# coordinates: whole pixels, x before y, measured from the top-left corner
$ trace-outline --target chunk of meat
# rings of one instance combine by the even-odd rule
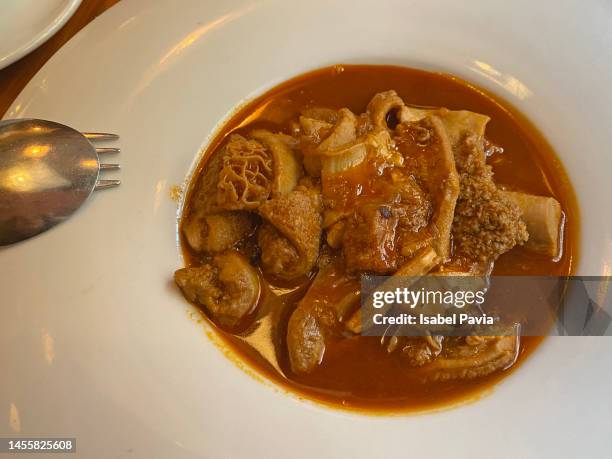
[[[292,314],[288,324],[287,343],[291,368],[294,373],[310,373],[321,363],[326,349],[326,340],[337,321],[335,314],[331,308],[315,304],[311,307],[298,307]]]
[[[277,277],[282,277],[287,273],[291,272],[300,262],[300,254],[297,249],[290,240],[285,237],[270,223],[264,222],[258,230],[258,246],[262,248],[261,259],[261,265],[266,273],[271,274]]]
[[[260,282],[257,272],[242,255],[234,251],[228,251],[214,257],[212,261],[201,266],[184,268],[177,270],[174,277],[176,283],[188,300],[204,306],[216,322],[222,326],[232,328],[236,326],[251,312],[258,302],[260,291]]]
[[[217,200],[220,207],[229,210],[252,210],[258,207],[260,203],[267,200],[272,190],[272,182],[274,177],[272,156],[263,144],[255,140],[248,140],[242,136],[236,134],[231,136],[222,152],[223,158],[223,168],[220,172],[218,181]]]
[[[518,334],[510,336],[475,337],[461,338],[452,338],[456,340],[461,339],[465,340],[465,344],[451,345],[445,346],[443,353],[427,365],[422,368],[424,381],[445,381],[463,379],[472,379],[482,377],[497,371],[505,369],[513,365],[518,356],[520,340]],[[482,338],[480,339],[468,339],[470,338]]]
[[[343,234],[343,254],[348,269],[352,272],[365,272],[369,271],[383,274],[392,272],[397,269],[398,253],[395,248],[395,234],[399,219],[397,212],[392,206],[366,203],[359,206],[355,212],[346,221],[346,228]]]
[[[313,268],[318,257],[322,230],[321,223],[321,201],[319,191],[299,185],[293,192],[278,196],[263,203],[258,209],[259,213],[277,233],[273,233],[267,225],[263,225],[259,235],[259,243],[262,253],[262,267],[265,273],[282,279],[289,280],[308,274]],[[283,261],[275,260],[278,254],[279,247],[283,252]],[[277,240],[283,238],[282,242]]]
[[[455,158],[460,177],[460,192],[454,216],[453,235],[457,256],[483,263],[493,261],[516,245],[521,245],[529,238],[520,207],[501,191],[493,181],[493,173],[491,167],[486,165],[481,142],[473,135],[467,134],[461,143]]]
[[[336,261],[322,267],[306,294],[290,317],[287,330],[287,346],[291,368],[294,373],[302,374],[312,372],[322,361],[325,353],[327,342],[337,334],[340,323],[349,312],[358,305],[360,285],[359,279],[346,275],[341,263]]]
[[[226,210],[218,205],[217,194],[219,178],[220,173],[223,168],[223,155],[219,154],[215,154],[210,159],[203,170],[190,198],[190,210],[191,214],[196,214],[200,217],[207,215],[224,212]]]
[[[560,203],[556,199],[549,197],[537,196],[519,192],[504,192],[502,193],[518,205],[522,213],[522,219],[524,220],[529,237],[525,245],[527,249],[553,257],[558,257],[560,250],[560,240],[562,232],[563,220],[563,215]]]
[[[215,253],[224,251],[231,248],[241,240],[253,233],[255,229],[255,223],[252,216],[246,213],[240,212],[226,212],[207,215],[197,211],[191,213],[187,218],[182,227],[183,234],[190,247],[197,252],[208,252]]]

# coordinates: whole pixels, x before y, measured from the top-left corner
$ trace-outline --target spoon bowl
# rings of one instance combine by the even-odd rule
[[[0,121],[0,245],[8,245],[32,237],[49,229],[66,219],[77,210],[96,188],[119,185],[118,181],[99,181],[100,169],[119,168],[114,164],[110,165],[100,164],[97,152],[104,151],[118,152],[116,148],[96,149],[90,140],[109,140],[118,137],[110,134],[83,134],[76,130],[56,122],[33,119]]]

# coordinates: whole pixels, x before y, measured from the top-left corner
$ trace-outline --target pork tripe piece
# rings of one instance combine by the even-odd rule
[[[223,156],[223,167],[219,174],[217,194],[218,206],[228,210],[252,210],[257,208],[259,204],[267,199],[272,191],[272,183],[274,179],[273,160],[271,153],[262,143],[256,140],[249,140],[238,134],[231,135],[229,140],[220,154]]]
[[[344,259],[348,269],[353,272],[359,272],[370,271],[382,274],[394,272],[397,268],[398,254],[395,247],[396,230],[400,219],[392,206],[373,203],[366,203],[358,206],[350,217],[346,219],[346,228],[343,234],[342,243]]]
[[[261,289],[259,277],[256,271],[242,255],[235,251],[228,251],[214,257],[211,262],[197,267],[190,267],[177,270],[174,275],[175,281],[189,301],[196,303],[205,307],[215,321],[222,326],[229,327],[235,327],[254,309],[258,301]]]
[[[255,223],[252,216],[246,213],[240,212],[225,212],[207,215],[200,212],[192,212],[184,223],[182,227],[183,234],[190,247],[197,252],[206,252],[215,253],[222,252],[231,248],[241,240],[254,232],[255,227]]]
[[[302,175],[302,167],[293,149],[296,147],[297,143],[295,139],[288,135],[280,133],[273,133],[269,131],[261,129],[257,129],[250,132],[250,137],[264,144],[269,151],[273,160],[272,164],[273,168],[272,192],[272,196],[290,193],[297,185],[299,180]]]
[[[368,104],[366,112],[370,118],[372,125],[379,129],[393,129],[396,127],[389,124],[389,115],[395,111],[396,118],[399,120],[399,115],[401,111],[405,107],[405,103],[394,90],[387,91],[375,94]],[[419,117],[414,119],[407,119],[404,121],[418,121]]]
[[[331,125],[328,132],[320,130],[315,134],[320,140],[316,148],[317,152],[321,153],[327,150],[337,148],[356,139],[356,126],[357,120],[355,115],[348,108],[343,108],[338,110],[337,119],[335,123]],[[299,119],[304,120],[304,116]]]
[[[502,193],[517,204],[522,213],[522,218],[526,225],[527,232],[530,236],[524,246],[528,249],[548,256],[555,257],[559,255],[560,249],[560,240],[562,232],[563,215],[560,203],[555,199],[551,197],[538,196],[520,192],[507,191]]]
[[[302,374],[311,372],[322,362],[328,341],[339,332],[339,325],[344,319],[359,303],[360,283],[358,278],[346,275],[341,263],[336,261],[322,267],[309,288],[306,294],[290,317],[287,330],[287,346],[291,368],[294,373]]]
[[[216,253],[229,249],[244,238],[252,234],[255,228],[254,218],[246,212],[228,211],[219,205],[217,192],[220,174],[223,168],[223,155],[217,153],[210,160],[204,170],[190,198],[190,205],[187,214],[184,218],[181,227],[184,236],[188,244],[194,251]]]
[[[293,150],[297,142],[289,136],[260,129],[251,132],[247,138],[237,134],[231,135],[220,154],[223,159],[223,165],[218,175],[217,196],[217,202],[219,207],[225,210],[254,210],[272,195],[286,194],[293,190],[302,174],[302,168]]]
[[[264,222],[258,233],[258,244],[261,250],[261,265],[264,273],[285,280],[291,280],[306,275],[311,272],[318,257],[322,230],[321,221],[321,200],[318,190],[300,185],[293,191],[285,195],[280,195],[265,202],[257,209]]]
[[[446,341],[441,354],[430,363],[422,367],[424,381],[435,381],[464,380],[482,377],[497,371],[503,370],[512,366],[518,357],[520,338],[518,334],[504,336],[470,336],[463,338],[451,338],[456,340],[461,339],[465,340],[464,344],[455,346],[448,346]]]
[[[321,110],[312,109],[299,117],[299,122],[301,134],[301,144],[304,155],[303,162],[305,168],[309,175],[316,177],[321,176],[321,155],[331,149],[336,149],[348,143],[352,142],[357,138],[356,134],[357,118],[349,109],[343,108],[337,111]]]
[[[420,120],[398,124],[394,132],[393,139],[398,149],[402,153],[407,168],[417,179],[422,188],[427,192],[432,202],[433,214],[423,238],[431,239],[431,243],[441,258],[447,260],[450,256],[451,229],[457,200],[460,190],[459,177],[455,166],[455,162],[449,141],[443,123],[436,116],[428,116]]]
[[[389,90],[375,95],[368,104],[367,111],[373,125],[378,128],[386,128],[392,130],[396,127],[389,121],[393,121],[398,124],[418,121],[430,116],[437,116],[444,124],[452,149],[459,142],[466,131],[472,132],[479,136],[480,140],[484,140],[485,127],[490,120],[488,116],[465,110],[450,110],[446,108],[425,108],[406,105],[395,90]]]
[[[391,291],[395,288],[408,288],[418,280],[418,278],[427,274],[441,262],[441,259],[433,247],[429,246],[420,251],[411,259],[401,267],[387,280],[383,284],[379,289],[381,291]],[[345,325],[346,329],[356,334],[360,334],[374,325],[373,317],[364,317],[362,314],[362,309],[358,309],[348,320]],[[386,304],[375,312],[382,314],[386,313],[392,305]]]

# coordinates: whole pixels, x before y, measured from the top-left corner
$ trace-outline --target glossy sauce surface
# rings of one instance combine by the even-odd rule
[[[487,162],[493,166],[496,184],[533,194],[555,197],[561,204],[565,218],[562,256],[556,260],[530,253],[518,246],[497,260],[493,274],[520,275],[565,275],[573,273],[577,257],[579,222],[577,203],[563,167],[548,144],[534,127],[510,105],[496,97],[452,76],[399,67],[359,65],[326,68],[297,77],[274,88],[240,109],[225,125],[210,144],[194,177],[206,166],[206,162],[230,133],[246,133],[257,127],[290,133],[290,121],[295,119],[304,108],[320,106],[337,109],[346,107],[356,113],[362,113],[374,93],[395,89],[405,102],[411,105],[468,110],[488,115],[491,119],[486,130],[487,140],[503,148],[503,153],[495,153]],[[248,326],[234,334],[218,329],[219,334],[227,345],[257,370],[284,387],[305,397],[338,407],[374,412],[397,412],[435,408],[475,397],[519,366],[541,341],[539,337],[523,337],[518,361],[511,369],[473,380],[464,380],[422,384],[413,370],[402,365],[400,361],[389,357],[379,338],[355,336],[331,342],[318,369],[307,375],[295,375],[290,372],[284,341],[288,317],[309,285],[306,279],[301,285],[273,285],[265,291],[255,319],[258,327]],[[182,241],[187,265],[198,264],[198,256],[190,251],[186,243]],[[273,329],[277,340],[264,339],[261,330]],[[277,362],[266,358],[275,349],[281,349]],[[190,214],[188,194],[184,215]],[[191,187],[197,186],[197,178]]]

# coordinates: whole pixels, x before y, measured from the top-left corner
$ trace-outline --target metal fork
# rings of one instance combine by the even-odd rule
[[[118,140],[119,136],[115,134],[105,133],[97,133],[85,132],[81,134],[86,138],[93,144],[93,143]],[[94,191],[104,189],[111,188],[120,185],[121,181],[117,179],[97,179],[95,184]],[[100,154],[120,153],[120,147],[96,147],[95,150],[98,156],[98,160]],[[112,170],[116,170],[120,169],[120,164],[114,163],[99,163],[99,171]]]

